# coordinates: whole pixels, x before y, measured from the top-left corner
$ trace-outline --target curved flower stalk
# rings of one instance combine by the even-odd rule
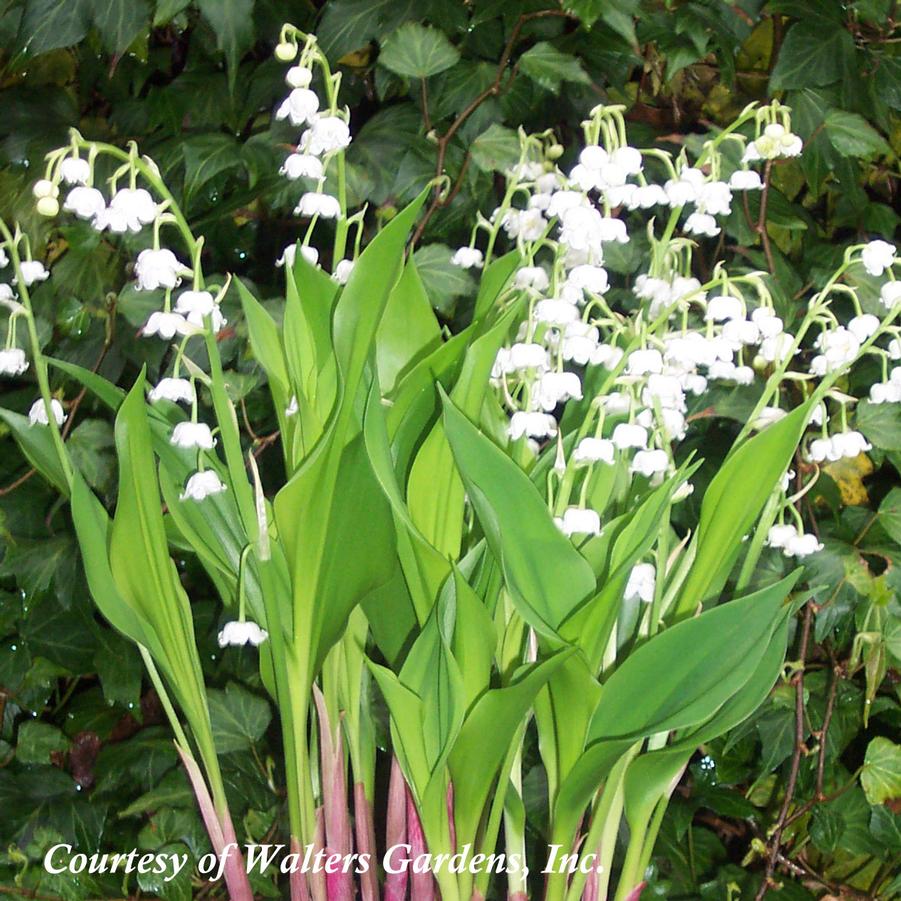
[[[256,517],[243,467],[233,411],[225,395],[215,336],[223,321],[218,304],[224,291],[206,291],[200,260],[202,241],[195,238],[152,162],[139,156],[134,145],[126,152],[109,145],[87,142],[73,132],[70,145],[48,156],[46,177],[34,186],[39,212],[50,217],[59,214],[59,184],[73,185],[65,199],[64,209],[91,221],[95,229],[114,233],[152,228],[152,246],[140,252],[134,266],[137,290],[164,291],[162,310],[152,313],[142,331],[147,338],[180,336],[172,376],[163,379],[146,397],[143,372],[127,396],[94,374],[71,367],[70,371],[116,410],[116,447],[120,466],[117,508],[111,520],[71,461],[59,428],[65,418],[60,400],[50,395],[47,360],[40,350],[28,285],[47,274],[40,262],[31,260],[27,238],[2,226],[5,248],[11,259],[18,295],[10,322],[23,316],[28,324],[29,347],[42,395],[32,409],[29,426],[16,428],[16,437],[28,457],[69,499],[92,596],[108,620],[139,647],[173,729],[179,753],[191,782],[214,849],[226,859],[224,871],[231,898],[250,900],[252,894],[230,816],[214,742],[201,666],[195,641],[189,601],[169,555],[154,457],[155,451],[172,482],[167,500],[174,519],[180,508],[226,490],[231,477],[210,453],[219,439],[198,417],[198,381],[210,387],[217,408],[229,411],[232,422],[216,429],[226,446],[226,458],[234,451],[253,525]],[[191,339],[204,342],[210,357],[212,379],[199,371],[185,355]],[[162,244],[163,228],[174,225],[188,253],[189,266]],[[109,179],[110,201],[92,184],[97,168],[108,159],[118,164]],[[187,422],[174,403],[189,402],[192,414]],[[170,694],[188,723],[190,736],[183,730]],[[192,278],[192,287],[173,296],[185,277]],[[181,367],[191,368],[190,379],[180,377]],[[170,402],[165,412],[156,405],[163,400]]]

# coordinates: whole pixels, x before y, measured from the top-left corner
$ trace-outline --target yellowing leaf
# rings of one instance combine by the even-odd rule
[[[870,475],[874,470],[872,462],[865,454],[861,453],[856,458],[845,458],[827,465],[823,469],[834,480],[840,491],[842,502],[847,506],[865,506],[869,501],[866,487],[863,483],[863,478]]]

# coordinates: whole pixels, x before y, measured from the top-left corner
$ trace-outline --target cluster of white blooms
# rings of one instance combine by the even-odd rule
[[[767,535],[766,546],[781,549],[786,557],[801,558],[809,556],[821,550],[824,546],[818,539],[816,535],[802,532],[794,525],[777,524],[771,527]]]
[[[149,402],[167,401],[191,405],[192,420],[175,424],[170,441],[175,446],[202,454],[212,451],[216,443],[209,425],[197,421],[198,401],[193,380],[178,377],[188,340],[220,332],[227,322],[219,306],[226,289],[215,292],[205,289],[200,268],[200,243],[183,232],[193,258],[190,265],[161,243],[162,226],[173,225],[182,230],[176,215],[168,211],[170,200],[155,201],[153,190],[159,192],[158,169],[148,157],[138,158],[135,148],[109,180],[109,196],[93,185],[98,146],[86,143],[73,133],[71,145],[48,155],[47,175],[32,188],[41,214],[48,216],[58,215],[60,187],[68,189],[61,209],[87,222],[98,231],[139,234],[146,229],[152,230],[152,244],[139,252],[133,266],[134,290],[163,293],[162,309],[153,310],[139,332],[142,336],[170,341],[179,339],[173,375],[164,377],[149,391]],[[188,478],[180,499],[198,501],[227,489],[215,472],[204,468],[202,457],[198,457],[199,470]],[[50,275],[40,262],[26,259],[18,266],[23,283],[28,286]],[[21,372],[26,364],[20,351],[7,347],[6,357],[0,357],[1,371]],[[47,425],[46,405],[39,399],[33,406],[29,417],[32,424]],[[52,400],[53,416],[60,425],[65,419],[60,401]],[[129,186],[116,188],[117,181],[126,179]],[[184,279],[191,279],[189,286],[181,287]],[[80,155],[87,148],[87,158]]]
[[[275,52],[279,61],[292,63],[284,78],[290,90],[276,110],[275,117],[303,130],[294,148],[284,161],[279,172],[290,180],[304,179],[313,183],[315,188],[302,194],[294,211],[295,215],[310,219],[340,220],[345,214],[341,200],[324,189],[331,161],[345,152],[351,142],[347,110],[339,110],[336,104],[341,75],[332,76],[328,64],[313,35],[303,35],[287,25]],[[354,260],[342,259],[334,262],[333,279],[343,285],[348,281]],[[312,266],[318,264],[319,252],[306,243],[312,231],[310,227],[301,250],[304,257]],[[293,265],[297,245],[288,245],[276,265]],[[321,72],[326,94],[326,104],[312,87],[317,67]]]
[[[536,454],[546,441],[557,448],[558,491],[549,500],[561,532],[579,540],[603,531],[601,512],[591,508],[589,487],[604,467],[620,466],[627,478],[648,480],[637,485],[657,486],[675,473],[675,446],[687,436],[691,410],[704,410],[703,396],[714,387],[762,385],[775,372],[775,392],[764,396],[747,421],[746,429],[763,429],[785,416],[789,382],[830,385],[866,353],[901,359],[901,335],[891,316],[901,309],[901,289],[890,269],[897,260],[895,246],[879,240],[849,250],[843,270],[858,263],[871,275],[888,275],[879,292],[886,318],[862,311],[855,295],[856,314],[841,324],[830,308],[835,281],[810,299],[808,315],[789,330],[775,306],[764,273],[731,274],[719,263],[705,285],[691,273],[693,240],[673,234],[680,221],[686,235],[706,236],[719,234],[718,218],[730,213],[734,192],[763,189],[765,181],[748,164],[798,155],[802,145],[790,128],[789,110],[777,103],[753,113],[757,137],[747,142],[741,169],[721,177],[728,164],[716,141],[706,143],[701,158],[690,163],[684,152],[674,161],[658,150],[642,151],[628,145],[620,107],[597,107],[584,127],[587,142],[568,174],[560,170],[544,136],[524,137],[522,159],[508,174],[507,201],[475,229],[469,245],[456,249],[451,262],[465,269],[482,269],[489,261],[477,245],[480,229],[492,234],[491,247],[500,229],[515,243],[525,261],[513,277],[511,290],[526,296],[527,313],[512,341],[498,351],[490,377],[509,416],[507,433],[511,441],[525,440]],[[618,286],[605,261],[609,246],[630,241],[630,212],[650,210],[669,207],[667,232],[660,239],[646,222],[639,226],[651,241],[650,267],[629,283]],[[808,461],[827,464],[871,449],[863,435],[845,426],[829,435],[829,412],[849,399],[825,390],[810,420],[821,432],[806,444]],[[817,552],[820,543],[792,527],[792,536],[781,526],[766,544],[796,558]],[[901,402],[901,366],[869,390],[874,403]],[[653,595],[654,566],[638,564],[626,594],[646,600]],[[565,404],[579,405],[581,428],[576,443],[562,444],[560,414]],[[651,182],[651,160],[667,170],[663,185]],[[676,502],[689,495],[693,486],[685,482],[674,495]]]

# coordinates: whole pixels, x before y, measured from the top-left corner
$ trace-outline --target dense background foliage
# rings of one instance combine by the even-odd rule
[[[374,230],[436,173],[447,171],[451,188],[416,235],[416,258],[435,308],[450,328],[466,318],[472,299],[472,277],[449,264],[451,248],[466,242],[478,209],[490,212],[498,172],[518,157],[516,129],[553,130],[567,147],[588,110],[598,102],[625,104],[633,143],[678,149],[736,115],[748,102],[778,96],[792,108],[805,153],[776,167],[763,216],[758,196],[734,212],[720,239],[720,252],[773,274],[772,288],[786,325],[799,315],[799,298],[837,264],[845,242],[897,235],[901,104],[901,11],[893,0],[745,0],[730,4],[712,0],[334,0],[317,5],[299,0],[11,0],[0,5],[0,216],[19,220],[39,248],[50,226],[35,217],[28,187],[41,171],[43,154],[76,126],[87,138],[138,143],[158,164],[205,240],[206,268],[249,278],[277,311],[282,288],[274,260],[299,234],[290,212],[300,189],[277,176],[287,132],[271,116],[285,89],[271,50],[283,20],[315,32],[342,75],[355,138],[349,157],[350,187]],[[754,719],[698,756],[668,813],[647,896],[671,898],[752,898],[766,873],[776,876],[773,898],[866,897],[901,861],[900,667],[901,663],[901,422],[895,406],[862,403],[854,419],[875,448],[868,455],[828,467],[803,511],[827,546],[807,567],[816,596],[799,619],[785,679]],[[39,869],[42,851],[58,837],[105,849],[187,847],[196,854],[207,842],[154,693],[147,687],[136,650],[98,619],[86,591],[72,530],[52,491],[23,467],[9,437],[0,460],[0,585],[0,892],[47,899],[152,894],[172,899],[192,897],[190,881],[51,879]],[[71,224],[49,236],[53,276],[34,293],[43,338],[51,352],[129,386],[141,365],[160,367],[163,349],[135,336],[149,309],[133,289],[105,294],[108,285],[126,283],[125,258],[87,224]],[[281,808],[278,744],[252,655],[215,646],[218,611],[212,600],[193,605],[213,692],[213,718],[222,743],[227,783],[245,835],[259,841],[274,833]],[[233,298],[223,348],[247,437],[264,466],[277,466],[275,425],[255,388],[263,377],[253,360],[239,355],[244,326]],[[68,407],[69,446],[98,492],[113,491],[112,425],[90,398],[60,379]],[[709,473],[755,399],[741,388],[721,391],[716,405],[693,413],[710,421],[702,442]],[[4,383],[4,406],[26,410],[36,391],[27,379]],[[635,240],[609,266],[623,274],[643,272],[643,247]],[[181,567],[196,599],[206,592],[197,566],[186,558]],[[542,810],[531,809],[532,840],[542,843]],[[536,764],[525,781],[539,789],[543,776]],[[882,896],[901,898],[901,877]],[[260,895],[273,894],[270,881],[259,879]]]

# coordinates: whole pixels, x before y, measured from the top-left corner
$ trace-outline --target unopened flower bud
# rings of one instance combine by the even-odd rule
[[[36,181],[33,187],[33,194],[35,198],[39,199],[47,197],[53,198],[57,196],[59,192],[57,186],[47,179],[41,179]]]
[[[276,59],[282,62],[291,62],[296,58],[297,50],[297,46],[291,42],[280,42],[276,47],[274,53]]]
[[[36,208],[39,215],[47,217],[55,217],[59,212],[59,203],[54,197],[48,196],[44,196],[37,200]]]

